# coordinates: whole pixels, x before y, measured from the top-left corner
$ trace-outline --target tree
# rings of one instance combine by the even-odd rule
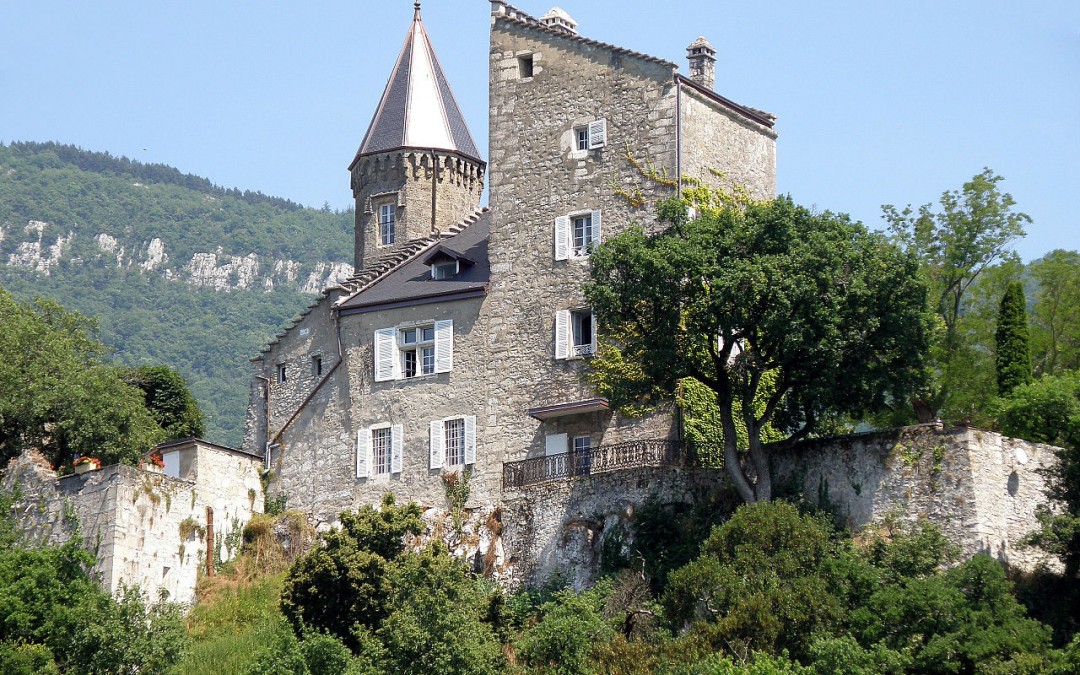
[[[1057,374],[1062,371],[1080,369],[1080,252],[1059,250],[1051,252],[1030,264],[1030,272],[1038,284],[1033,315],[1036,371],[1042,374]]]
[[[1013,281],[1007,288],[1000,305],[995,335],[996,355],[996,370],[999,395],[1006,396],[1017,387],[1031,381],[1031,360],[1030,337],[1023,286],[1017,281]]]
[[[931,301],[943,327],[935,340],[933,355],[938,376],[931,386],[912,400],[919,421],[931,422],[946,404],[952,391],[963,386],[963,379],[950,376],[949,367],[962,356],[963,337],[959,324],[968,290],[984,270],[998,260],[1009,256],[1007,249],[1017,239],[1025,235],[1024,224],[1032,221],[1027,214],[1012,211],[1015,202],[1010,194],[1001,192],[997,184],[1003,179],[988,168],[964,184],[961,191],[945,191],[940,198],[941,211],[935,213],[929,203],[921,207],[916,214],[910,206],[899,212],[893,205],[883,205],[883,212],[894,241],[919,257],[923,271],[930,282]]]
[[[133,464],[160,440],[162,433],[143,403],[143,393],[124,382],[120,370],[104,362],[106,348],[92,336],[96,327],[92,320],[67,311],[53,301],[40,299],[32,303],[17,303],[4,289],[0,290],[0,393],[0,462],[31,448],[40,449],[56,467],[66,463],[78,455],[94,455],[106,463],[121,462]]]
[[[145,404],[157,423],[165,432],[164,441],[203,436],[204,432],[203,415],[185,380],[176,369],[166,366],[144,366],[130,370],[125,379],[128,383],[137,387],[144,393]]]
[[[761,432],[770,424],[792,441],[813,432],[824,419],[843,414],[858,416],[907,397],[921,382],[929,331],[925,287],[917,277],[917,260],[843,215],[815,214],[784,197],[774,201],[706,210],[700,218],[685,223],[685,206],[679,201],[661,203],[661,216],[673,224],[667,231],[649,236],[634,226],[604,243],[592,256],[592,277],[585,290],[602,330],[600,356],[593,359],[593,384],[621,410],[673,396],[679,379],[690,376],[709,387],[715,395],[723,431],[723,464],[745,502],[771,498],[770,472]],[[754,471],[747,473],[738,456],[747,449]],[[738,448],[739,420],[746,429],[747,448]]]

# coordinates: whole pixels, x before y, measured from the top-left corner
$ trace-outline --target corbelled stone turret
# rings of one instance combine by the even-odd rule
[[[375,260],[416,240],[439,232],[473,214],[479,206],[484,184],[485,163],[481,158],[422,23],[419,2],[415,3],[414,19],[378,107],[356,155],[349,167],[356,206],[355,267],[359,273]]]

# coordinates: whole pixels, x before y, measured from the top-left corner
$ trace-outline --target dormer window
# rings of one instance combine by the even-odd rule
[[[433,263],[431,267],[431,278],[434,280],[445,280],[454,277],[459,272],[459,262],[456,260]]]

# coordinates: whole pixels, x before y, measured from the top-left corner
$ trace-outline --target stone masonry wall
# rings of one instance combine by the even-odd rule
[[[812,502],[831,507],[853,528],[874,527],[893,521],[908,523],[924,518],[938,525],[949,539],[960,546],[965,557],[984,552],[1010,565],[1029,570],[1041,562],[1054,563],[1038,549],[1018,545],[1025,536],[1037,527],[1036,508],[1045,503],[1043,471],[1056,461],[1052,447],[1004,437],[997,433],[968,428],[944,429],[934,424],[807,442],[773,456],[774,486],[778,491],[801,493]]]
[[[776,196],[776,134],[773,130],[751,121],[685,85],[681,89],[680,127],[680,142],[681,168],[684,175],[730,191],[735,186],[746,188],[756,199],[770,199]],[[723,172],[718,177],[713,171]]]
[[[219,457],[220,453],[200,456],[204,479],[190,481],[117,464],[84,474],[59,477],[38,453],[27,453],[9,463],[0,488],[21,493],[15,509],[24,538],[32,542],[55,545],[71,539],[77,529],[85,545],[99,556],[94,570],[107,590],[115,594],[124,586],[138,586],[149,600],[166,599],[187,604],[193,601],[198,574],[206,559],[206,506],[215,507],[217,537],[223,559],[230,558],[240,540],[239,534],[254,510],[261,510],[262,496],[256,464],[237,454],[230,458]],[[240,499],[234,498],[238,491],[243,491]]]
[[[591,585],[600,568],[604,538],[612,534],[625,535],[636,510],[649,501],[661,504],[689,503],[721,485],[722,478],[720,471],[667,467],[630,469],[593,475],[572,480],[553,481],[509,491],[504,495],[503,522],[503,544],[507,567],[512,570],[514,583],[532,584],[541,582],[554,574],[562,574],[577,588]]]
[[[493,282],[479,321],[485,328],[489,359],[487,370],[494,401],[488,430],[509,461],[544,453],[544,435],[569,430],[589,433],[593,446],[640,438],[663,438],[673,433],[670,416],[662,415],[643,421],[626,421],[607,413],[543,423],[528,416],[528,408],[591,399],[596,395],[583,381],[585,359],[554,359],[554,322],[558,310],[587,309],[581,286],[588,277],[588,257],[554,261],[554,218],[583,212],[602,211],[602,237],[610,237],[634,222],[655,224],[653,209],[632,205],[616,188],[632,194],[639,189],[648,203],[671,192],[673,188],[643,180],[627,159],[628,148],[638,158],[673,171],[675,164],[675,104],[673,65],[525,24],[498,14],[492,24],[490,62],[490,203],[493,221],[489,244]],[[578,151],[575,145],[574,128],[602,118],[607,122],[607,144],[601,149]],[[532,76],[523,78],[519,58],[532,57]]]

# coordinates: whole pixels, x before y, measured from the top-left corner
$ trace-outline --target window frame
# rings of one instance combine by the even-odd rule
[[[602,242],[603,214],[603,209],[587,209],[573,211],[565,215],[561,215],[555,218],[553,230],[554,248],[554,257],[555,261],[568,260],[583,260],[589,258],[592,252]],[[578,221],[587,219],[589,224],[587,236],[587,241],[584,246],[577,246],[576,225]]]
[[[396,212],[397,206],[395,202],[389,200],[376,204],[376,217],[378,241],[378,247],[394,246],[396,242]]]
[[[402,473],[404,433],[403,424],[379,423],[356,430],[355,474],[357,479],[369,479],[389,476]],[[376,466],[375,457],[375,448],[376,434],[389,429],[388,457],[385,461],[389,470],[382,470],[383,466]]]
[[[456,415],[436,420],[432,420],[429,424],[429,468],[433,470],[447,468],[454,469],[474,466],[476,462],[476,447],[477,443],[476,422],[476,415]],[[449,441],[450,424],[461,423],[460,432],[460,440],[461,446],[452,457]],[[460,463],[450,461],[460,459]]]
[[[288,381],[287,363],[278,363],[275,370],[276,380],[276,384],[286,384]]]
[[[521,54],[517,56],[518,75],[520,79],[524,80],[533,78],[535,75],[535,56],[532,52],[525,54]]]
[[[572,360],[592,357],[596,354],[598,342],[597,337],[597,324],[595,314],[591,308],[577,308],[556,311],[555,322],[555,339],[554,359],[559,360]],[[588,334],[591,340],[587,343],[578,341],[585,331],[581,323],[588,315]]]
[[[323,372],[323,362],[321,354],[311,356],[312,372],[313,377],[317,378],[322,376]]]
[[[434,375],[453,372],[454,331],[453,320],[428,320],[402,323],[395,326],[374,330],[374,382],[422,379]],[[415,336],[412,342],[406,342],[406,332],[432,329],[434,335],[433,340],[424,340],[422,333]],[[424,359],[430,359],[431,369],[425,373]],[[430,354],[423,354],[427,348],[433,349]],[[413,354],[411,364],[407,353]]]
[[[391,473],[393,458],[393,431],[390,424],[383,424],[369,427],[371,454],[371,466],[369,470],[369,476],[387,475]],[[380,450],[384,453],[383,457],[379,458]]]
[[[451,279],[457,275],[460,271],[460,262],[457,260],[441,262],[432,264],[430,271],[432,280],[446,280]],[[452,267],[452,271],[448,274],[444,273],[439,270],[445,270]]]

